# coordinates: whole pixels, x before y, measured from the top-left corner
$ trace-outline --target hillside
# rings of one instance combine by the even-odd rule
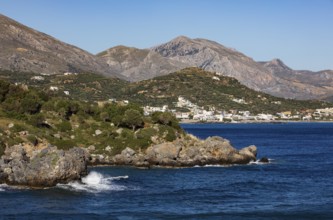
[[[219,76],[214,73],[205,71],[198,68],[187,68],[168,75],[157,77],[153,79],[137,82],[130,83],[119,79],[106,77],[99,75],[86,73],[86,74],[61,75],[41,76],[40,74],[28,73],[21,73],[4,71],[0,72],[0,78],[14,83],[23,84],[40,89],[53,96],[57,96],[86,101],[106,101],[110,99],[125,100],[142,105],[158,106],[167,105],[171,108],[175,107],[175,103],[180,95],[181,96],[201,106],[210,107],[227,110],[235,109],[240,110],[248,110],[254,113],[275,113],[281,111],[312,109],[331,106],[332,104],[316,101],[303,101],[291,100],[274,97],[270,95],[250,89],[243,85],[237,80],[231,77]],[[239,103],[234,99],[243,99],[246,103]],[[68,96],[63,92],[68,91]]]
[[[24,86],[11,84],[0,79],[0,157],[4,152],[4,148],[23,143],[30,150],[42,149],[46,147],[50,144],[58,147],[58,149],[67,149],[77,146],[87,148],[92,153],[104,154],[104,157],[118,154],[127,147],[140,151],[146,149],[151,145],[175,140],[177,136],[183,134],[183,131],[174,117],[169,113],[158,114],[151,117],[144,117],[142,109],[138,106],[133,104],[125,105],[111,104],[99,106],[95,103],[84,102],[67,98],[55,96],[51,96],[37,89]]]
[[[42,90],[51,95],[66,97],[70,97],[74,99],[85,101],[96,101],[107,100],[113,98],[122,97],[122,95],[126,90],[128,82],[117,78],[111,78],[96,74],[90,73],[86,73],[66,75],[62,74],[48,75],[44,75],[28,72],[23,73],[14,71],[0,71],[0,79],[8,81],[12,83],[21,84],[25,84],[32,87],[38,88]],[[69,95],[67,95],[63,92],[67,91]]]
[[[267,62],[260,62],[263,66],[267,68],[273,75],[281,79],[291,82],[295,84],[299,84],[308,85],[303,89],[308,91],[313,93],[311,95],[316,97],[320,99],[325,99],[329,94],[333,94],[333,70],[326,70],[315,72],[304,70],[294,70],[289,67],[280,60],[275,58],[274,60]]]
[[[172,106],[177,100],[179,96],[181,96],[200,106],[213,107],[226,110],[234,109],[243,110],[248,110],[254,113],[273,113],[290,110],[295,111],[299,111],[307,109],[314,109],[329,106],[333,106],[332,104],[316,101],[301,101],[279,98],[260,92],[250,89],[243,85],[237,80],[231,77],[219,76],[213,73],[197,68],[187,68],[180,71],[165,76],[157,77],[153,79],[129,84],[126,96],[131,100],[139,103],[143,105],[157,105],[168,104]],[[242,104],[232,99],[242,99],[246,102]]]
[[[46,34],[37,31],[21,24],[5,16],[0,14],[0,69],[23,72],[27,72],[46,73],[51,74],[69,72],[93,72],[113,76],[122,77],[116,74],[107,64],[100,60],[95,56],[79,48],[62,42]]]

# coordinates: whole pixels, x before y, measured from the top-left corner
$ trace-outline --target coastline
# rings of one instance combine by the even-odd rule
[[[272,124],[291,123],[333,123],[333,121],[321,120],[302,121],[288,120],[262,120],[258,121],[252,120],[246,120],[238,121],[224,122],[213,120],[203,121],[187,119],[186,120],[182,120],[178,122],[181,124],[263,124],[268,123]]]

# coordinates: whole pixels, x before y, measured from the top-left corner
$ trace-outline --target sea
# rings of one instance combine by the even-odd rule
[[[130,167],[95,167],[89,168],[90,174],[80,182],[74,182],[67,184],[60,184],[55,187],[43,189],[18,188],[0,184],[0,219],[114,219],[125,220],[148,219],[244,219],[248,220],[275,219],[333,219],[333,123],[288,123],[274,124],[264,123],[258,124],[182,124],[183,129],[203,139],[209,136],[221,136],[230,140],[234,147],[238,149],[254,144],[258,149],[258,157],[269,157],[270,163],[264,164],[254,161],[246,165],[224,166],[211,166],[171,169],[162,168],[142,169]]]

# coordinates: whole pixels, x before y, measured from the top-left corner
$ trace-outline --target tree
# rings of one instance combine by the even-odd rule
[[[127,127],[132,128],[134,131],[137,128],[142,127],[144,123],[143,119],[143,115],[137,110],[132,109],[128,109],[127,111],[126,109],[124,116],[122,120],[122,125],[126,126]]]
[[[29,119],[30,124],[36,127],[43,127],[45,124],[45,118],[40,112],[39,114],[31,115]]]
[[[1,80],[0,81],[0,102],[4,101],[5,98],[7,93],[9,92],[9,88],[10,84],[8,82]]]
[[[28,94],[22,99],[21,104],[21,110],[20,112],[22,113],[35,114],[39,112],[41,108],[42,104],[42,102],[39,98],[39,97],[32,94]]]
[[[167,125],[175,128],[178,129],[180,128],[178,121],[175,117],[171,112],[154,112],[152,115],[152,119],[154,123],[158,123],[163,125]]]

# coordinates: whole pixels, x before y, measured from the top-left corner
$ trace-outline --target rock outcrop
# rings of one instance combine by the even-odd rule
[[[74,180],[80,180],[82,176],[87,175],[87,164],[89,157],[86,151],[80,148],[74,147],[67,151],[59,150],[55,147],[49,147],[38,151],[34,151],[32,155],[28,155],[25,149],[22,145],[16,145],[6,149],[4,154],[0,160],[0,183],[6,183],[12,185],[18,185],[34,187],[47,187],[54,186],[58,183],[67,183]]]
[[[257,149],[254,145],[238,150],[232,147],[229,141],[220,137],[210,137],[205,140],[201,140],[188,134],[185,138],[178,139],[172,142],[163,143],[150,146],[145,151],[137,152],[130,148],[126,148],[119,154],[113,157],[108,157],[97,155],[93,155],[92,163],[95,164],[124,165],[143,167],[157,166],[172,167],[189,167],[199,165],[199,166],[210,165],[222,165],[245,164],[256,160]]]

